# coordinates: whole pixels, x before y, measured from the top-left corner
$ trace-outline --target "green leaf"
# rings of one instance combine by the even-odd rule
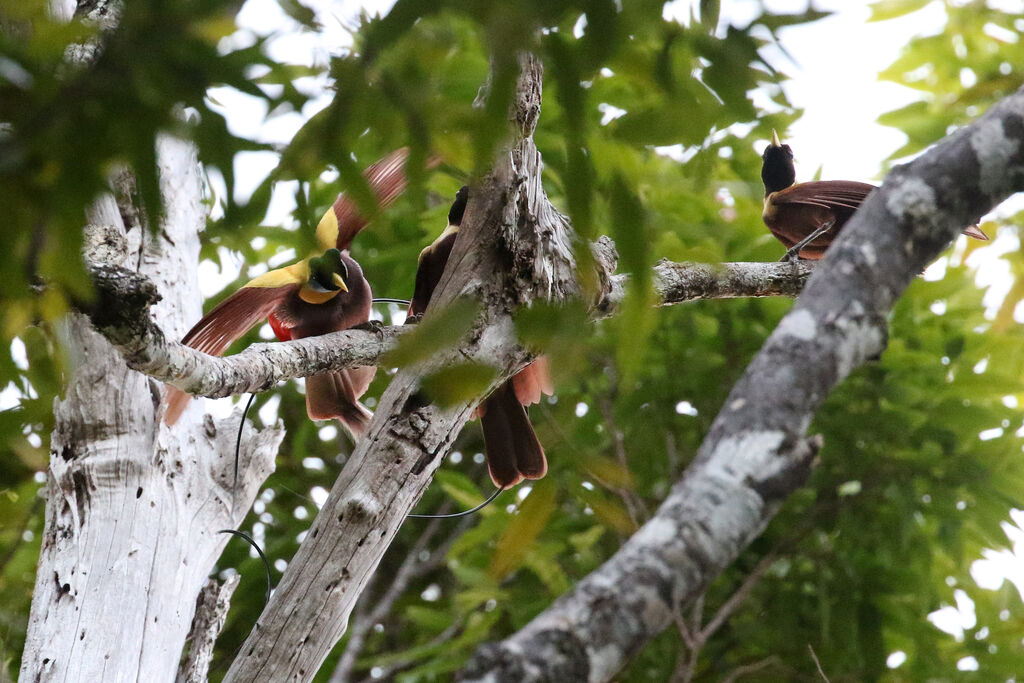
[[[472,401],[482,396],[491,385],[498,372],[495,368],[481,363],[465,363],[443,368],[422,378],[421,387],[431,402],[443,408]]]
[[[382,357],[381,364],[386,366],[405,367],[426,360],[442,349],[452,346],[469,331],[479,312],[479,304],[471,299],[463,298],[455,301],[445,308],[440,310],[431,309],[415,327],[414,331],[402,335],[397,347]]]
[[[871,14],[869,21],[874,22],[887,20],[902,16],[919,10],[930,4],[933,0],[881,0],[881,1],[870,4]]]
[[[700,14],[700,20],[701,24],[708,32],[713,33],[716,29],[719,21],[720,9],[720,0],[700,0],[699,6]]]
[[[555,509],[557,488],[549,477],[533,484],[530,494],[523,503],[519,512],[508,525],[498,542],[490,562],[487,572],[489,577],[500,581],[520,566],[535,541],[546,526]]]

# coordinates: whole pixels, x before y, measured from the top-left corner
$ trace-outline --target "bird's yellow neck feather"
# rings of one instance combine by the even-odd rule
[[[422,250],[419,255],[418,261],[422,261],[423,258],[434,250],[440,242],[450,235],[458,233],[460,225],[456,225],[448,224],[444,231],[429,245]]]
[[[248,287],[263,287],[267,288],[306,283],[310,278],[309,260],[307,259],[286,267],[275,269],[256,277],[244,286]]]
[[[336,247],[339,234],[339,225],[333,204],[325,213],[318,224],[316,231],[316,237],[319,244],[324,250]]]
[[[299,291],[299,297],[304,301],[311,304],[322,304],[329,301],[339,294],[343,290],[325,291],[320,291],[314,290],[306,286],[302,286]]]

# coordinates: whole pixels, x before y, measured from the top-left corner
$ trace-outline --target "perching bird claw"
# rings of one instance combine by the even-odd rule
[[[385,327],[382,321],[374,319],[370,319],[359,324],[353,326],[349,329],[358,330],[366,330],[374,332],[379,332]]]

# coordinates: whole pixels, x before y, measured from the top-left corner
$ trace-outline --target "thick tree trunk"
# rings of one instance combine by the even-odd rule
[[[567,221],[552,209],[540,184],[541,161],[531,137],[540,110],[540,64],[526,56],[513,117],[521,135],[501,159],[482,188],[475,189],[447,267],[427,312],[427,318],[459,298],[469,297],[481,303],[481,316],[466,340],[418,366],[400,370],[383,395],[373,421],[345,467],[266,608],[226,676],[225,681],[310,681],[345,629],[352,608],[387,547],[473,411],[476,401],[469,401],[444,409],[425,404],[418,388],[421,375],[431,370],[469,361],[498,367],[500,374],[491,385],[496,386],[526,363],[526,353],[517,345],[510,315],[517,306],[540,297],[563,298],[577,291]]]
[[[228,538],[216,532],[240,523],[260,484],[270,472],[283,431],[276,427],[256,435],[250,427],[242,454],[243,469],[237,491],[232,492],[232,464],[238,416],[217,422],[193,410],[172,430],[159,423],[162,384],[128,368],[117,351],[94,330],[82,314],[70,314],[62,329],[71,370],[64,399],[56,401],[47,490],[46,521],[20,678],[26,681],[66,680],[83,681],[173,680],[200,590]],[[197,289],[198,233],[205,221],[198,162],[191,145],[166,137],[158,143],[166,217],[155,234],[134,221],[134,208],[107,195],[96,203],[87,235],[87,258],[137,270],[156,282],[164,298],[152,311],[163,328],[180,335],[186,321],[198,317],[202,300]]]

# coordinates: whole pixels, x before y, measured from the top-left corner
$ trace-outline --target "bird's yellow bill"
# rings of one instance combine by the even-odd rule
[[[347,286],[344,280],[340,274],[334,272],[332,279],[334,283],[341,291],[345,292],[349,291]]]
[[[772,131],[772,145],[776,147],[782,146],[775,128]]]

